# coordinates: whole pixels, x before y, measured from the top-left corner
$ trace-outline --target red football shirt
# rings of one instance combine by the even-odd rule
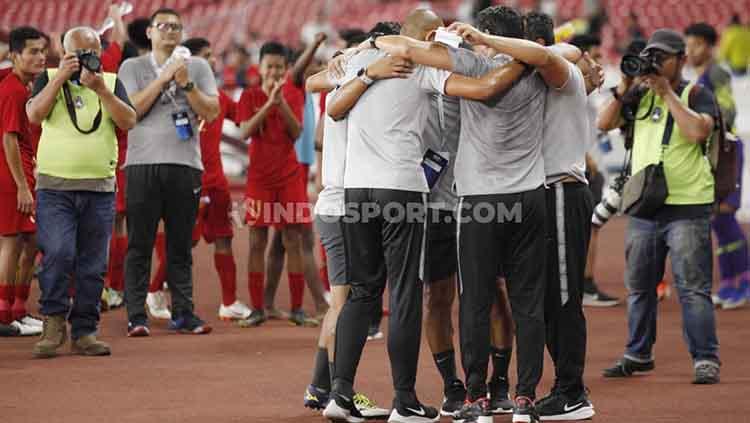
[[[12,73],[13,68],[11,67],[6,68],[0,69],[0,81],[2,81],[5,77],[11,73]]]
[[[25,106],[30,94],[27,86],[23,84],[16,74],[12,73],[0,82],[0,137],[4,137],[4,133],[15,133],[18,137],[19,148],[21,155],[23,170],[31,189],[33,189],[34,178],[33,176],[35,152],[40,132],[39,127],[32,128],[26,115]],[[2,143],[0,143],[0,192],[16,192],[17,188],[9,168]]]
[[[101,59],[102,69],[104,72],[117,73],[122,59],[122,50],[118,43],[112,41],[101,53]]]
[[[228,182],[224,173],[220,150],[220,145],[222,134],[222,127],[225,118],[236,121],[236,103],[231,99],[221,90],[219,90],[220,113],[217,118],[208,123],[204,123],[200,135],[201,156],[204,169],[202,184],[204,189],[209,188],[228,188]]]
[[[247,179],[248,184],[274,189],[284,186],[291,178],[296,176],[300,166],[297,160],[294,144],[296,140],[291,137],[286,129],[279,106],[274,106],[270,111],[256,134],[251,136],[252,141],[248,148],[250,163]],[[248,88],[244,90],[238,105],[238,122],[246,121],[256,114],[268,100],[268,96],[264,93],[261,86]],[[294,115],[301,124],[304,101],[304,97],[288,78],[282,88],[282,94],[289,105]]]

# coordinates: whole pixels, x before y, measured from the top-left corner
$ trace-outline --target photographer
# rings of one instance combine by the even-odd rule
[[[710,218],[714,194],[714,181],[710,165],[704,154],[705,143],[711,134],[717,114],[713,95],[707,90],[683,80],[681,76],[685,61],[685,43],[681,35],[673,31],[661,29],[655,32],[637,60],[632,57],[624,61],[623,71],[627,74],[614,93],[614,97],[599,115],[598,125],[601,130],[610,130],[622,125],[624,115],[633,118],[632,175],[629,183],[655,168],[653,180],[644,185],[643,192],[632,208],[624,208],[631,216],[626,237],[626,265],[625,282],[628,289],[628,314],[629,334],[624,356],[612,367],[604,370],[604,377],[624,377],[654,369],[652,350],[656,337],[657,284],[663,277],[667,253],[670,254],[676,286],[682,306],[684,332],[694,364],[695,372],[694,384],[718,384],[720,363],[713,308],[711,302],[712,266]],[[661,179],[666,181],[666,199],[651,195],[652,189]],[[631,98],[634,76],[644,81],[634,88],[642,94],[624,108],[624,97]],[[642,206],[647,203],[657,204],[648,211]],[[632,113],[622,113],[631,108]]]
[[[45,317],[43,334],[33,351],[35,358],[52,358],[67,339],[66,315],[72,326],[73,352],[82,355],[110,355],[110,346],[96,339],[100,300],[107,263],[107,252],[114,221],[115,185],[115,171],[117,160],[117,143],[115,129],[128,130],[136,124],[136,114],[123,85],[113,73],[101,73],[101,47],[97,33],[87,26],[69,30],[63,42],[65,54],[58,69],[49,69],[37,78],[26,111],[31,124],[43,124],[37,157],[37,237],[43,260],[39,279],[41,291],[41,312]],[[68,277],[75,273],[75,294],[71,308],[68,297]]]

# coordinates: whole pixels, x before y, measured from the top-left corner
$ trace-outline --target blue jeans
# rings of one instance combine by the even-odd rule
[[[628,292],[628,323],[629,331],[625,357],[642,362],[652,360],[652,349],[656,339],[657,317],[657,301],[656,286],[663,278],[667,253],[670,255],[676,288],[682,308],[683,334],[693,361],[708,360],[719,362],[715,319],[711,295],[713,258],[712,253],[710,219],[706,217],[663,222],[634,218],[630,219],[626,237],[626,266],[625,281]]]
[[[40,311],[43,315],[67,315],[72,327],[71,331],[73,339],[96,333],[99,316],[101,295],[107,266],[109,241],[112,233],[115,210],[115,194],[83,191],[70,191],[40,190],[37,194],[37,238],[40,250],[43,256],[39,280],[41,290]],[[68,293],[71,274],[74,281],[75,295],[71,308]]]

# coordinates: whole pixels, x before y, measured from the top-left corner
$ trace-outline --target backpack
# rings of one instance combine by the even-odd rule
[[[715,182],[715,202],[718,204],[738,188],[737,181],[738,176],[737,157],[738,139],[726,126],[720,109],[717,104],[717,117],[715,121],[714,129],[708,139],[704,147],[704,151],[709,161]],[[698,88],[697,84],[691,88],[690,97],[692,98]]]

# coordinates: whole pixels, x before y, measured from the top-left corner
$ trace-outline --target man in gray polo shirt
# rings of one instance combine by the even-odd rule
[[[129,134],[126,169],[128,183],[126,192],[128,237],[128,251],[126,259],[126,296],[129,325],[128,336],[146,336],[150,334],[144,305],[149,283],[152,251],[159,221],[165,221],[167,248],[167,274],[173,307],[170,328],[182,333],[201,334],[210,332],[211,328],[196,316],[193,311],[191,234],[196,218],[201,187],[201,164],[199,138],[199,120],[212,121],[219,112],[218,94],[213,74],[207,62],[199,58],[183,58],[173,53],[181,41],[182,27],[180,15],[172,9],[159,9],[152,15],[148,35],[152,43],[152,53],[125,61],[120,68],[119,76],[131,96],[139,119],[136,126]]]

